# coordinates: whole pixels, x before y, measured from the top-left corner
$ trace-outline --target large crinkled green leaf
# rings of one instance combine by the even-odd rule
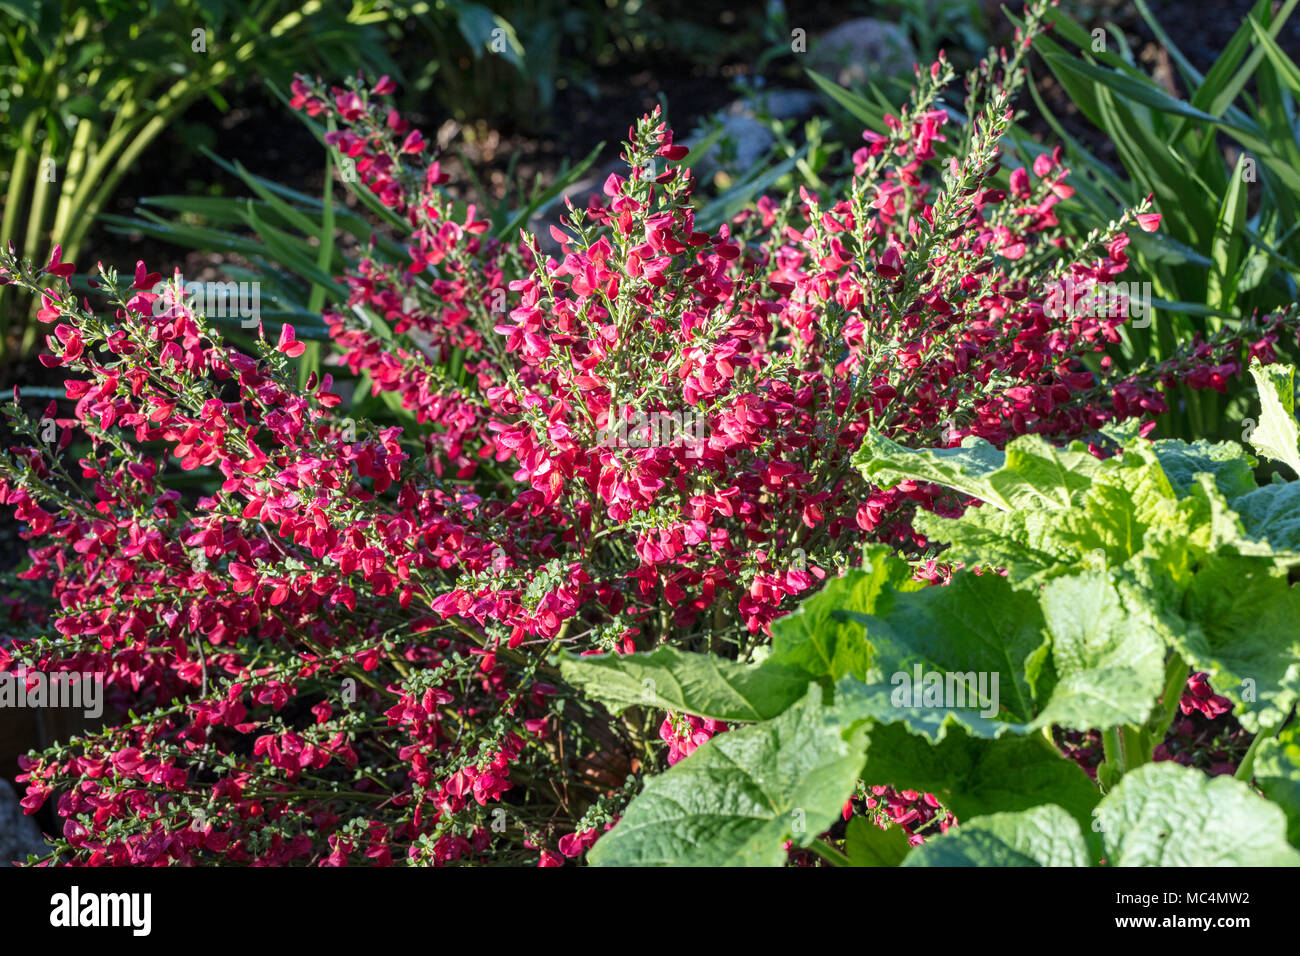
[[[717,735],[671,769],[648,780],[642,793],[631,802],[619,823],[593,846],[588,859],[594,865],[781,865],[787,857],[782,845],[789,840],[806,846],[838,818],[845,800],[851,796],[862,766],[865,729],[847,730],[821,702],[822,689],[814,685],[800,702],[773,720]]]
[[[1012,507],[1031,508],[1035,507],[1068,508],[1074,505],[1102,464],[1081,442],[1076,441],[1065,447],[1056,447],[1037,435],[1024,435],[1013,440],[1006,448],[1003,468],[988,477],[990,488]]]
[[[1003,510],[1038,507],[1069,508],[1088,485],[1102,463],[1078,441],[1065,448],[1057,448],[1038,436],[1028,435],[1015,438],[1003,453],[983,439],[968,437],[960,448],[912,450],[904,447],[870,429],[853,461],[867,479],[885,488],[906,480],[934,482],[977,498]]]
[[[1179,440],[1166,439],[1153,442],[1152,447],[1175,492],[1181,497],[1189,496],[1197,474],[1209,474],[1228,501],[1252,491],[1257,487],[1253,474],[1254,460],[1235,442],[1210,443],[1200,439],[1190,444]]]
[[[898,595],[923,589],[924,583],[914,580],[909,565],[880,546],[867,551],[863,568],[828,580],[820,591],[803,601],[794,612],[772,623],[772,653],[763,666],[777,666],[800,671],[815,679],[828,678],[833,681],[850,674],[864,681],[870,664],[870,651],[863,637],[862,624],[850,616],[854,613],[871,613],[894,602]]]
[[[1262,742],[1256,754],[1254,768],[1254,780],[1268,798],[1282,809],[1288,820],[1287,838],[1294,845],[1300,847],[1300,722],[1293,721],[1277,735]]]
[[[893,683],[897,674],[912,676],[918,669],[924,674],[986,674],[988,688],[995,694],[1008,720],[1023,722],[1031,720],[1036,712],[1033,680],[1037,678],[1045,643],[1043,619],[1034,594],[1015,590],[998,574],[957,573],[948,586],[927,588],[872,614],[850,614],[862,623],[874,654],[875,672],[884,683]],[[905,721],[912,706],[895,711]]]
[[[957,520],[919,514],[916,527],[933,540],[951,543],[951,558],[970,566],[987,565],[1006,569],[1008,579],[1017,587],[1037,587],[1047,580],[1086,568],[1121,565],[1143,551],[1162,556],[1171,549],[1188,552],[1181,564],[1184,579],[1190,572],[1191,552],[1200,553],[1208,547],[1213,510],[1204,497],[1200,482],[1214,483],[1208,474],[1192,483],[1193,497],[1180,498],[1153,453],[1140,447],[1097,464],[1087,487],[1075,495],[1070,509],[1051,509],[1034,506],[1004,512],[989,507],[970,509]],[[1234,523],[1223,494],[1213,490],[1224,512],[1223,533],[1236,541],[1245,539],[1239,523]]]
[[[1247,785],[1228,776],[1208,777],[1203,772],[1170,762],[1147,764],[1127,773],[1099,805],[1097,814],[1108,864],[1115,866],[1300,866],[1300,853],[1286,843],[1286,818],[1281,809],[1258,796]]]
[[[969,509],[958,519],[940,517],[928,512],[918,512],[912,524],[932,542],[949,544],[943,559],[973,567],[985,566],[1006,569],[1008,581],[1017,587],[1039,583],[1043,578],[1068,571],[1078,555],[1059,540],[1058,535],[1062,512],[1045,510],[1002,511],[992,507],[975,507]]]
[[[1178,565],[1184,584],[1194,560],[1220,540],[1248,553],[1260,553],[1268,548],[1250,540],[1215,483],[1215,475],[1236,492],[1252,484],[1246,459],[1239,454],[1233,466],[1226,446],[1166,444],[1163,458],[1146,442],[1131,436],[1122,453],[1106,460],[1097,459],[1077,442],[1068,449],[1053,449],[1034,435],[1013,440],[1001,467],[995,467],[995,452],[981,450],[973,461],[950,454],[964,449],[914,452],[889,446],[879,437],[863,443],[863,471],[870,478],[935,480],[977,495],[993,505],[971,510],[957,519],[920,514],[916,526],[932,540],[951,544],[951,560],[1006,569],[1009,580],[1017,587],[1036,587],[1051,578],[1089,567],[1118,566],[1140,553],[1160,555],[1169,550],[1183,552]],[[1178,471],[1178,481],[1169,478],[1161,462],[1168,460]],[[1068,464],[1075,470],[1063,478],[1060,469]]]
[[[1300,553],[1276,548],[1257,532],[1263,524],[1257,520],[1254,527],[1248,528],[1237,508],[1240,501],[1249,500],[1251,508],[1257,508],[1265,499],[1252,497],[1252,493],[1229,502],[1209,474],[1201,474],[1196,477],[1189,497],[1179,501],[1180,514],[1184,515],[1184,527],[1158,525],[1148,535],[1143,558],[1160,569],[1183,590],[1189,585],[1192,573],[1203,567],[1212,557],[1237,555],[1267,558],[1277,568],[1286,568],[1300,561]]]
[[[980,867],[1030,866],[1087,866],[1091,863],[1079,823],[1059,806],[1043,805],[1026,811],[995,813],[975,819],[914,849],[903,862],[904,866]]]
[[[1262,406],[1259,422],[1247,439],[1261,455],[1288,465],[1296,475],[1300,476],[1300,426],[1296,421],[1294,403],[1295,394],[1294,367],[1282,364],[1264,365],[1252,360],[1250,371],[1256,383]]]
[[[604,703],[615,715],[630,705],[667,709],[718,720],[754,722],[769,719],[785,711],[807,692],[808,675],[766,662],[761,665],[747,665],[709,654],[687,653],[665,645],[649,653],[625,655],[565,656],[559,662],[563,679],[582,689],[586,696]]]
[[[933,794],[961,821],[1001,810],[1020,810],[1054,802],[1083,822],[1089,821],[1099,795],[1095,784],[1077,764],[1060,755],[1042,735],[1006,736],[993,740],[972,737],[959,728],[951,729],[938,745],[912,734],[899,724],[871,724],[866,764],[862,771],[863,780],[872,785],[884,784]]]
[[[1274,549],[1266,542],[1257,540],[1248,533],[1234,502],[1228,502],[1209,475],[1200,475],[1193,487],[1191,496],[1182,503],[1194,507],[1188,514],[1188,521],[1192,528],[1185,535],[1197,552],[1199,561],[1203,561],[1206,556],[1220,553],[1265,556],[1271,556]],[[1155,552],[1159,546],[1157,542],[1147,550]]]
[[[1254,541],[1267,542],[1273,552],[1300,552],[1300,481],[1265,485],[1232,500],[1231,507],[1238,515],[1245,534]]]
[[[856,718],[900,724],[936,743],[953,727],[960,726],[971,736],[991,738],[1059,725],[1081,730],[1144,723],[1163,685],[1166,642],[1154,609],[1145,605],[1135,586],[1119,590],[1117,572],[1094,571],[1050,580],[1038,594],[1013,588],[999,575],[958,572],[948,587],[932,588],[893,604],[887,615],[859,615],[874,653],[877,680],[870,683],[843,681],[837,686],[838,700]]]
[[[1144,723],[1163,687],[1166,645],[1153,608],[1147,605],[1135,587],[1118,588],[1115,573],[1098,571],[1053,579],[1044,586],[1041,606],[1051,638],[1052,660],[1057,679],[1034,726],[1060,725],[1074,729],[1103,728]]]
[[[954,519],[921,514],[915,524],[932,541],[949,543],[951,560],[1005,569],[1014,587],[1034,589],[1048,580],[1087,568],[1118,567],[1140,555],[1142,564],[1159,566],[1184,586],[1205,554],[1219,550],[1250,554],[1270,554],[1270,544],[1254,539],[1231,506],[1224,488],[1234,494],[1254,488],[1247,455],[1226,445],[1160,443],[1159,448],[1137,437],[1114,434],[1110,438],[1127,441],[1121,453],[1101,461],[1079,444],[1056,451],[1035,436],[1014,439],[1001,466],[996,463],[996,452],[972,446],[979,453],[972,459],[953,454],[964,449],[912,452],[870,435],[861,452],[864,473],[871,478],[936,480],[978,495],[991,503]],[[1067,463],[1075,469],[1071,477],[1061,477],[1059,469]]]
[[[886,488],[905,480],[917,479],[942,484],[983,500],[992,502],[1007,511],[1012,505],[993,491],[988,478],[1003,468],[1006,455],[986,440],[968,437],[959,448],[939,449],[910,449],[900,445],[871,428],[854,458],[854,464],[870,480]]]
[[[1175,637],[1181,653],[1194,669],[1207,672],[1215,691],[1233,701],[1238,719],[1250,730],[1279,725],[1297,699],[1300,688],[1300,590],[1290,585],[1284,572],[1277,569],[1267,559],[1217,554],[1196,574],[1187,593],[1182,617],[1189,623]]]
[[[1178,499],[1170,482],[1153,453],[1139,445],[1107,461],[1094,475],[1090,484],[1081,496],[1080,507],[1063,516],[1063,526],[1058,537],[1081,553],[1102,551],[1110,563],[1120,564],[1143,549],[1148,532],[1156,526],[1183,528],[1186,524],[1186,515],[1180,511]]]
[[[1138,565],[1169,575],[1181,587],[1186,587],[1196,567],[1211,553],[1270,556],[1280,567],[1300,563],[1300,509],[1286,507],[1293,502],[1300,505],[1300,485],[1274,485],[1256,490],[1248,470],[1250,459],[1239,452],[1234,460],[1224,446],[1186,446],[1176,442],[1163,442],[1163,452],[1134,440],[1124,453],[1090,467],[1090,484],[1074,496],[1074,507],[1055,510],[1036,506],[1007,511],[986,507],[973,509],[956,519],[919,514],[915,526],[934,541],[951,543],[950,559],[971,566],[986,565],[1006,569],[1008,579],[1018,588],[1036,588],[1048,580],[1087,568],[1123,565],[1136,557]],[[1230,500],[1225,488],[1234,494],[1248,487],[1252,489]],[[1176,472],[1173,478],[1164,470],[1166,463]]]

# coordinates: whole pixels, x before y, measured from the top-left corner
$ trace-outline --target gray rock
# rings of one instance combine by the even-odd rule
[[[765,124],[751,115],[744,115],[729,112],[721,116],[723,131],[719,140],[694,164],[693,172],[698,182],[706,182],[721,170],[743,175],[764,157],[775,142],[775,136]],[[693,146],[702,136],[692,136],[684,145]]]
[[[809,43],[808,68],[833,79],[842,86],[860,88],[878,77],[908,73],[917,59],[915,52],[905,30],[897,24],[870,18],[858,18],[841,24]]]
[[[727,114],[750,117],[757,117],[760,112],[778,120],[803,119],[815,113],[822,99],[817,93],[807,90],[794,90],[774,89],[760,91],[748,97],[733,102],[727,109]]]
[[[33,819],[25,814],[13,789],[7,781],[0,777],[0,867],[9,867],[16,861],[25,861],[29,853],[46,854],[49,849]]]

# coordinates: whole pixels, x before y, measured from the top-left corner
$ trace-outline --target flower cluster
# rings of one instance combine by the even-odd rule
[[[1228,699],[1214,692],[1208,681],[1208,675],[1202,671],[1191,675],[1179,702],[1179,708],[1182,714],[1187,715],[1198,712],[1208,720],[1212,720],[1231,711],[1232,705]]]
[[[726,731],[728,727],[725,722],[700,718],[692,715],[670,713],[661,724],[658,735],[668,746],[667,760],[669,765],[673,765],[688,756],[701,745],[718,733]]]
[[[864,787],[865,793],[858,798],[866,816],[873,824],[881,829],[897,826],[903,829],[911,846],[918,846],[930,836],[946,833],[950,827],[957,825],[958,821],[932,794],[880,785]],[[855,800],[849,800],[843,810],[843,817],[847,821],[855,811]]]

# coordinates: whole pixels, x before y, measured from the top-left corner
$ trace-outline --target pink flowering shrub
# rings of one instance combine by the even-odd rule
[[[69,402],[52,444],[12,405],[32,441],[0,462],[0,492],[33,543],[23,578],[48,593],[50,629],[0,647],[0,666],[102,673],[120,720],[25,762],[26,810],[55,799],[59,859],[85,864],[241,863],[334,865],[484,861],[554,865],[581,855],[617,817],[641,771],[680,759],[727,725],[634,710],[616,719],[563,682],[550,659],[557,651],[626,653],[665,644],[749,660],[796,598],[877,540],[917,553],[927,545],[909,521],[917,507],[955,514],[959,501],[937,487],[906,481],[886,491],[867,484],[849,460],[870,426],[908,445],[954,445],[970,434],[999,443],[1029,431],[1062,438],[1165,408],[1158,385],[1191,372],[1190,384],[1216,388],[1238,368],[1234,341],[1194,343],[1167,364],[1120,379],[1102,354],[1124,317],[1050,316],[1043,305],[1054,283],[1103,284],[1124,271],[1128,228],[1155,229],[1159,217],[1143,206],[1076,243],[1062,235],[1053,207],[1072,192],[1058,151],[996,180],[1027,38],[971,76],[979,114],[959,129],[935,100],[953,75],[943,58],[922,72],[910,103],[854,155],[854,176],[835,194],[770,197],[714,230],[697,226],[683,147],[653,114],[629,130],[626,176],[609,176],[604,202],[570,214],[551,257],[527,234],[516,245],[491,239],[475,208],[453,202],[426,140],[379,100],[389,85],[330,90],[300,78],[294,106],[340,123],[329,142],[354,161],[362,183],[407,225],[405,261],[368,255],[346,279],[350,309],[326,315],[341,365],[410,412],[409,428],[352,420],[328,375],[298,388],[292,361],[303,349],[287,325],[250,356],[234,349],[171,288],[160,306],[144,263],[129,280],[100,267],[101,309],[73,297],[58,249],[44,269],[0,253],[2,280],[45,292],[40,318],[53,326],[44,363],[66,369]],[[906,795],[895,810],[910,823],[934,817],[932,803]],[[205,494],[179,490],[172,480],[186,471],[211,476]],[[934,145],[950,138],[960,155],[943,164]]]

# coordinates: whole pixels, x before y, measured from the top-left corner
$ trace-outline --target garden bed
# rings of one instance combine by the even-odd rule
[[[105,716],[6,710],[0,766],[48,837],[47,864],[114,865],[1300,865],[1296,704],[1300,669],[1300,424],[1295,417],[1299,262],[1299,22],[1285,5],[1229,3],[1188,18],[1178,4],[1148,3],[1169,45],[1132,4],[1031,4],[1005,19],[974,4],[916,2],[873,22],[824,3],[795,14],[724,4],[497,13],[471,3],[352,34],[312,20],[285,33],[292,57],[329,50],[356,57],[347,74],[278,76],[285,103],[248,66],[194,99],[77,215],[96,114],[81,104],[64,177],[8,196],[31,216],[24,248],[0,251],[6,387],[0,552],[8,622],[0,630],[0,705],[18,682],[71,671],[104,690]],[[61,140],[16,144],[14,169],[37,168]],[[16,34],[34,45],[64,28],[24,21]],[[371,66],[410,74],[408,89]]]

